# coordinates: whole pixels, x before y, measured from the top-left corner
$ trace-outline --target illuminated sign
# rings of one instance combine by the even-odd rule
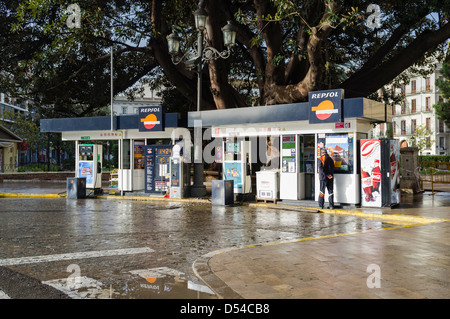
[[[332,123],[341,122],[343,90],[339,89],[334,90],[320,91],[313,92],[309,92],[309,123]]]
[[[163,131],[164,129],[162,121],[163,115],[162,106],[153,106],[151,107],[147,106],[145,107],[139,107],[138,118],[138,127],[140,132],[157,131]]]

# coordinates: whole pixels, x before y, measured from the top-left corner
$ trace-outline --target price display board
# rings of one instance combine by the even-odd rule
[[[165,194],[168,190],[168,184],[170,180],[170,171],[169,167],[170,161],[170,157],[172,153],[172,145],[147,145],[145,148],[145,193],[159,193]]]

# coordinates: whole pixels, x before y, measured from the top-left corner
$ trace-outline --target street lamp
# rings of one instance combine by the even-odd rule
[[[172,62],[176,65],[185,60],[186,68],[193,69],[197,66],[197,112],[201,112],[202,84],[202,69],[203,63],[220,58],[226,59],[230,56],[231,48],[235,43],[236,34],[237,28],[232,25],[230,20],[222,29],[225,48],[227,49],[221,52],[214,48],[208,45],[203,36],[203,32],[206,30],[207,13],[203,7],[199,7],[194,13],[195,23],[196,29],[198,33],[198,37],[194,46],[180,57],[179,51],[180,47],[180,39],[173,28],[172,34],[167,36],[168,50],[171,56]],[[194,152],[195,156],[194,165],[194,183],[191,188],[191,196],[198,197],[206,195],[206,189],[203,183],[204,178],[203,171],[202,144],[201,135],[200,133],[200,141],[194,140]]]

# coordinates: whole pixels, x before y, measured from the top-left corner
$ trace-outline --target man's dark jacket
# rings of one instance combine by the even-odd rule
[[[334,162],[332,158],[327,154],[321,156],[318,160],[319,179],[322,180],[328,180],[327,176],[330,175],[334,175]]]

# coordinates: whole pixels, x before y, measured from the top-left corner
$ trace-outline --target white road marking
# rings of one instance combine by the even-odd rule
[[[75,287],[68,285],[68,280],[67,278],[44,281],[42,283],[50,286],[59,290],[67,295],[73,299],[101,299],[110,298],[110,289],[104,287],[103,283],[97,280],[84,276],[76,277],[77,281]]]
[[[1,290],[0,291],[0,299],[11,299],[8,295]]]
[[[8,266],[26,264],[48,262],[68,260],[92,258],[124,255],[128,255],[154,252],[154,250],[148,247],[142,247],[140,248],[130,248],[110,250],[83,252],[61,254],[49,255],[38,256],[24,257],[4,259],[0,259],[0,266]]]

